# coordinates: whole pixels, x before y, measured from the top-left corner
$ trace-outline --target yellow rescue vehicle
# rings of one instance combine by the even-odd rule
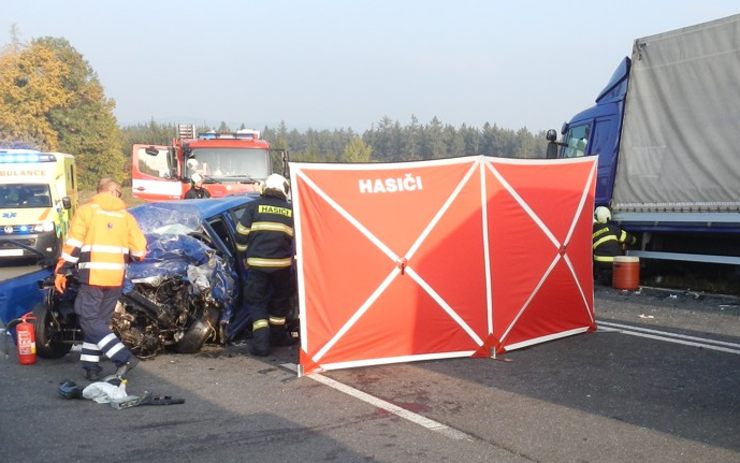
[[[21,258],[37,258],[42,254],[52,259],[58,257],[72,217],[77,207],[77,190],[74,157],[69,154],[16,149],[0,149],[0,262]]]

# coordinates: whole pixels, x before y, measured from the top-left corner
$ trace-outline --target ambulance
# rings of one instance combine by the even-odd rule
[[[76,169],[73,156],[69,154],[20,149],[0,149],[0,263],[20,259],[46,257],[53,260],[59,256],[62,242],[67,232],[72,217],[77,207]]]

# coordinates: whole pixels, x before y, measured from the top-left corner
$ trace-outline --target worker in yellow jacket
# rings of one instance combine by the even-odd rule
[[[121,186],[112,179],[103,177],[98,184],[97,193],[90,202],[80,207],[72,220],[70,230],[55,272],[55,289],[62,294],[66,288],[66,277],[73,268],[77,267],[77,277],[80,284],[74,306],[83,334],[83,345],[80,359],[88,380],[100,379],[102,369],[99,363],[101,354],[111,359],[117,368],[115,375],[123,378],[139,361],[122,343],[110,329],[109,324],[117,302],[121,294],[126,264],[132,259],[142,260],[146,252],[146,240],[135,219],[126,209],[125,203],[121,199]]]

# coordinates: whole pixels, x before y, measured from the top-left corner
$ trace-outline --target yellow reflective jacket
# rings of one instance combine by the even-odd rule
[[[146,240],[135,219],[126,209],[123,201],[107,192],[94,195],[90,202],[80,207],[72,220],[68,237],[64,245],[58,272],[62,274],[76,265],[78,269],[78,277],[80,282],[95,286],[113,287],[122,285],[124,276],[125,266],[130,258],[142,259],[146,252]]]

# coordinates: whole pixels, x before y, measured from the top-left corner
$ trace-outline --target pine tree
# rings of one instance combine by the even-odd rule
[[[353,163],[358,162],[368,162],[371,160],[372,148],[365,143],[360,137],[355,137],[346,146],[342,155],[342,161]]]

